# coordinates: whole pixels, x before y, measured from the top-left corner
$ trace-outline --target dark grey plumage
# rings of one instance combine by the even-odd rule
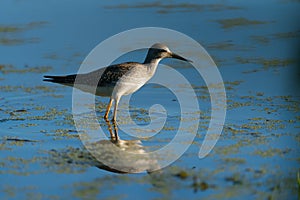
[[[49,76],[47,75],[43,77],[46,78],[42,81],[45,81],[57,83],[70,86],[73,86],[77,77],[78,81],[78,84],[93,86],[94,86],[94,81],[99,79],[99,81],[97,85],[99,87],[113,87],[120,79],[123,75],[124,75],[134,67],[138,65],[140,63],[134,62],[128,62],[119,64],[115,65],[112,65],[105,68],[103,68],[84,74],[75,74],[63,76]]]

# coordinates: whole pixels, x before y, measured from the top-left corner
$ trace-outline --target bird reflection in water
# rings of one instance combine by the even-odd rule
[[[119,173],[137,173],[146,171],[151,172],[156,171],[160,169],[156,159],[150,154],[146,152],[145,148],[140,140],[121,140],[118,135],[118,130],[116,124],[111,124],[109,120],[106,121],[110,136],[110,140],[101,140],[94,142],[90,143],[86,143],[85,146],[97,161],[95,162],[95,166],[102,169],[112,172]]]

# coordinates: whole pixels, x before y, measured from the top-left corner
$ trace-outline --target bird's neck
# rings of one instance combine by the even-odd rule
[[[161,58],[151,59],[147,60],[147,57],[144,63],[146,66],[147,64],[148,71],[152,74],[154,74],[158,65],[159,61],[160,63]]]
[[[145,59],[144,64],[149,64],[154,63],[158,64],[159,62],[162,58],[156,58],[158,57],[154,58],[151,56],[147,55],[147,57]]]

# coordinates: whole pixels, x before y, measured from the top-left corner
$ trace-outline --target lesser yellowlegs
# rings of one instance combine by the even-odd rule
[[[163,44],[157,43],[152,46],[148,51],[145,61],[143,63],[133,62],[129,62],[118,64],[112,65],[84,74],[77,74],[62,76],[44,76],[44,81],[47,81],[61,84],[77,88],[83,91],[92,93],[98,96],[110,97],[110,100],[108,104],[104,118],[107,122],[109,112],[114,100],[115,102],[112,121],[116,123],[117,109],[120,98],[124,95],[128,95],[136,91],[144,85],[154,74],[156,70],[158,63],[164,58],[173,58],[185,61],[192,62],[170,51],[168,47]],[[95,94],[95,86],[91,80],[99,80]],[[76,84],[74,84],[77,77]]]

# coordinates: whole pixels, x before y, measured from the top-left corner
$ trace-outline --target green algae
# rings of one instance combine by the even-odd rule
[[[43,56],[43,57],[47,59],[56,60],[61,59],[57,54],[53,53],[50,53]]]
[[[297,63],[296,62],[296,60],[292,58],[281,59],[277,58],[272,59],[260,58],[248,58],[236,57],[236,61],[239,63],[244,64],[252,63],[255,64],[259,64],[266,68],[273,67],[283,66],[284,67],[289,65]]]
[[[79,136],[76,130],[64,129],[57,129],[53,131],[55,132],[53,133],[48,133],[45,135],[51,136],[57,138],[63,139],[64,138],[73,139],[71,138],[79,139]]]
[[[15,38],[1,37],[0,40],[0,45],[4,45],[8,46],[13,45],[20,45],[26,43],[36,43],[40,42],[40,39],[38,38],[27,38],[23,39],[19,38]]]
[[[182,171],[180,171],[176,174],[174,175],[180,178],[181,179],[185,179],[189,177],[189,173],[186,171],[180,170]]]
[[[99,195],[101,192],[115,187],[116,183],[110,176],[106,176],[103,178],[97,178],[95,179],[91,182],[81,182],[75,183],[71,186],[68,187],[76,188],[73,193],[73,196],[77,198],[81,198],[96,199],[94,200],[99,199]],[[119,177],[118,178],[118,184],[131,183],[129,182],[135,180],[133,179],[128,177],[127,179]],[[127,196],[125,195],[116,195],[112,193],[105,199],[121,199]],[[106,181],[107,185],[103,183],[105,183]]]
[[[45,92],[49,93],[54,91],[53,87],[43,86],[36,86],[32,87],[20,86],[2,85],[0,87],[0,91],[7,92],[12,92],[21,91],[27,93],[33,94],[37,94],[41,92]]]
[[[11,150],[11,147],[7,147],[9,146],[4,142],[0,143],[0,150]],[[4,164],[4,162],[1,162],[1,166],[5,165]]]
[[[255,153],[253,154],[258,155],[262,157],[267,157],[282,156],[280,157],[286,156],[284,155],[288,153],[292,150],[288,148],[284,149],[274,148],[269,148],[271,149],[263,150],[257,150],[253,152]]]
[[[25,39],[17,39],[13,38],[15,39],[7,38],[2,38],[4,37],[0,38],[0,44],[5,45],[15,45],[25,43]]]
[[[264,36],[255,35],[250,37],[250,38],[252,38],[250,39],[257,43],[265,45],[265,44],[269,44],[270,43],[270,39],[268,37]]]
[[[75,148],[71,147],[67,147],[67,148],[59,150],[59,151],[55,149],[51,149],[50,151],[46,151],[49,155],[49,157],[47,157],[43,160],[42,164],[47,168],[51,169],[51,171],[55,171],[56,173],[63,174],[68,174],[81,173],[85,172],[85,170],[92,166],[94,166],[96,162],[95,158],[84,149]]]
[[[38,192],[38,187],[34,185],[28,185],[20,187],[18,187],[14,185],[4,185],[3,188],[2,192],[8,197],[11,199],[12,198],[18,198],[18,197],[20,193],[25,195],[24,199],[37,199],[35,200],[44,199],[50,199],[57,200],[61,199],[59,196],[55,195],[48,195]]]
[[[44,73],[48,72],[53,69],[52,68],[51,66],[40,66],[32,67],[26,66],[22,68],[18,68],[12,65],[8,64],[9,65],[4,64],[0,64],[0,72],[4,74],[13,73],[17,73],[21,74],[26,73]]]
[[[224,82],[225,88],[227,91],[230,90],[237,90],[234,88],[237,88],[235,87],[239,85],[243,82],[245,81],[237,80],[235,81],[226,81]]]
[[[273,34],[273,37],[277,39],[284,39],[295,38],[299,38],[300,34],[300,31],[296,31],[292,32],[284,32]]]
[[[16,33],[32,29],[41,27],[49,23],[45,21],[37,21],[35,22],[31,22],[26,24],[20,25],[0,25],[0,34],[9,33]]]
[[[1,171],[0,170],[0,174],[9,174],[21,176],[28,176],[34,174],[38,174],[42,172],[42,170],[35,170],[30,167],[34,164],[39,163],[43,160],[43,158],[38,156],[34,156],[31,158],[24,158],[16,156],[8,156],[4,158],[3,157],[4,165]],[[20,148],[24,148],[22,144],[20,147]]]
[[[228,42],[217,43],[209,45],[208,48],[211,49],[226,50],[233,50],[235,45],[233,43],[226,41]]]
[[[27,38],[22,38],[21,39],[20,34],[26,31],[41,27],[42,27],[47,24],[48,24],[48,22],[42,21],[38,21],[36,22],[31,22],[26,24],[18,25],[0,25],[0,45],[18,45],[26,43],[36,43],[40,41],[39,38],[35,37]]]
[[[223,162],[237,164],[242,164],[246,163],[246,160],[243,158],[228,158],[230,157],[222,159],[225,161]]]
[[[259,69],[248,70],[243,72],[244,73],[251,73],[255,72],[264,71],[270,70],[277,71],[279,67],[286,67],[297,64],[297,60],[293,58],[287,58],[283,59],[277,58],[269,59],[258,57],[260,58],[247,58],[237,57],[235,58],[236,62],[237,62],[241,64],[253,64],[261,66],[261,68]]]
[[[220,4],[206,4],[186,3],[164,3],[157,1],[155,2],[148,3],[128,4],[121,4],[117,5],[107,6],[104,8],[111,9],[149,9],[154,8],[152,9],[157,9],[157,13],[164,14],[166,14],[172,12],[189,12],[210,11],[216,11],[231,10],[235,10],[242,9],[241,7],[228,5]]]
[[[0,26],[0,33],[8,33],[15,32],[19,32],[23,29],[21,27],[11,26],[7,26],[3,25],[5,26]]]
[[[241,17],[238,18],[234,18],[228,19],[215,20],[220,24],[221,24],[222,28],[225,29],[229,29],[235,27],[247,26],[252,25],[260,25],[265,24],[270,22],[255,20],[251,20]]]
[[[209,49],[216,50],[222,50],[239,51],[247,51],[251,50],[251,47],[243,45],[238,44],[234,44],[233,41],[223,41],[225,42],[212,43],[214,44],[207,45],[208,50]]]

